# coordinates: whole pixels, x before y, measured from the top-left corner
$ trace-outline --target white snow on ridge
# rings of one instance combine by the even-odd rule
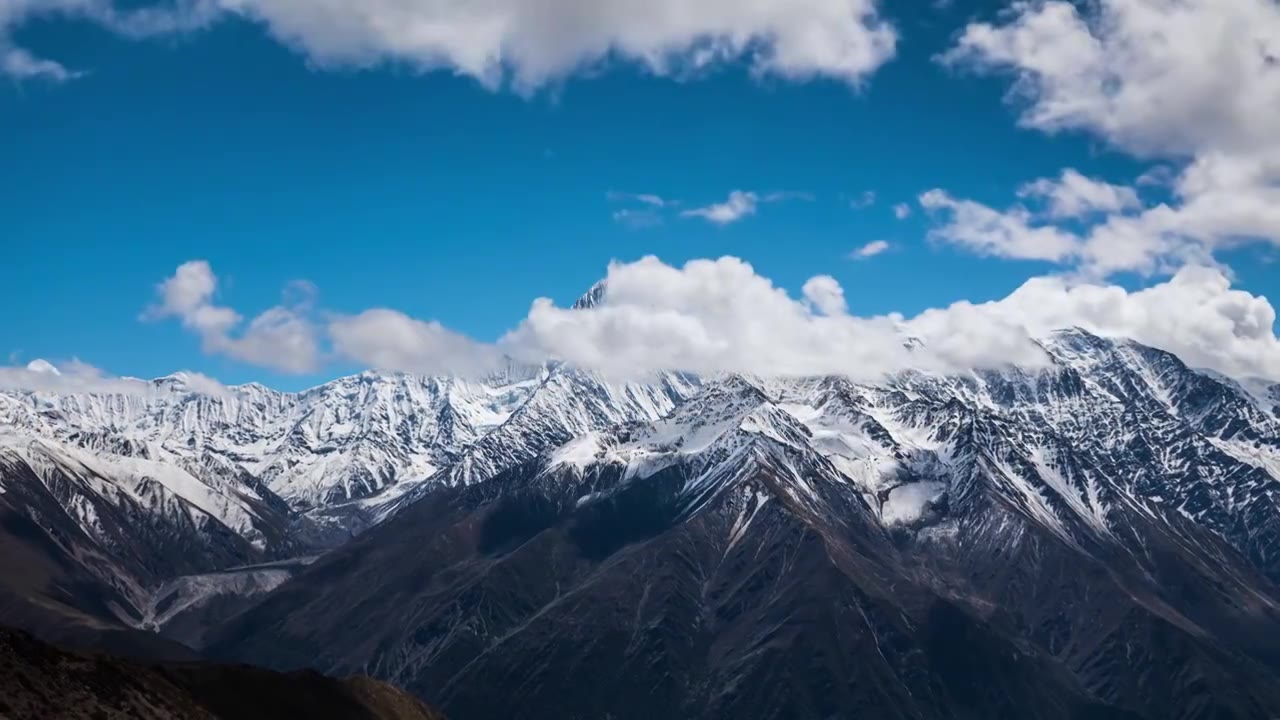
[[[399,480],[419,479],[433,474],[448,452],[456,452],[506,421],[539,385],[538,376],[512,376],[501,385],[451,379],[363,373],[298,393],[281,393],[256,385],[232,387],[218,394],[195,393],[180,374],[140,384],[141,392],[62,395],[44,392],[0,391],[0,422],[29,434],[56,439],[103,453],[147,458],[168,463],[209,453],[224,458],[265,479],[274,491],[298,507],[310,507],[375,492]]]
[[[249,509],[245,499],[222,488],[211,487],[176,465],[137,458],[94,453],[53,441],[7,433],[0,433],[0,448],[7,448],[23,459],[38,473],[46,477],[53,473],[63,472],[79,479],[91,492],[116,505],[123,494],[145,507],[153,506],[169,497],[179,499],[182,505],[190,509],[189,520],[198,523],[201,514],[213,518],[261,550],[265,545],[265,540],[254,522],[258,519]],[[70,509],[87,529],[99,527],[93,506],[79,497]],[[164,490],[165,498],[152,497],[144,487],[147,482],[158,483]]]

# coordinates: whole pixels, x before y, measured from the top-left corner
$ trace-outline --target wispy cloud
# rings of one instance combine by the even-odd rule
[[[614,191],[610,191],[606,194],[609,200],[615,202],[632,202],[658,208],[663,208],[671,205],[678,204],[667,199],[659,195],[650,193],[634,193]]]
[[[850,255],[851,258],[857,260],[865,260],[881,254],[889,250],[892,246],[887,241],[881,240],[876,240],[867,243],[853,251]]]
[[[912,213],[910,205],[906,203],[898,203],[893,208],[894,216],[899,220],[906,220]]]
[[[628,205],[612,211],[613,221],[633,229],[639,229],[661,225],[664,221],[666,212],[679,205],[679,201],[651,193],[637,193],[609,191],[607,197],[611,203]]]
[[[802,191],[773,191],[761,194],[753,191],[733,190],[725,201],[683,211],[680,216],[701,218],[718,225],[726,225],[737,222],[757,213],[761,205],[791,201],[813,201],[813,195]]]
[[[663,221],[663,216],[655,210],[644,208],[621,208],[612,213],[613,221],[633,229],[639,229],[661,225]]]
[[[867,190],[850,200],[850,207],[856,210],[865,209],[875,204],[878,195],[873,191]]]
[[[3,38],[0,38],[0,74],[19,80],[39,79],[55,82],[64,82],[79,77],[82,73],[70,70],[56,61],[36,57],[22,48],[5,46]]]
[[[698,217],[718,225],[727,225],[743,219],[756,213],[761,198],[755,192],[733,190],[725,201],[687,210],[680,214],[684,217]]]

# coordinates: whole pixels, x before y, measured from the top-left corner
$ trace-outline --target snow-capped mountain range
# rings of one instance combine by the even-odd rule
[[[944,375],[907,371],[868,385],[839,377],[783,378],[665,374],[647,382],[620,383],[561,364],[517,368],[476,380],[367,372],[294,394],[250,384],[211,391],[178,374],[148,382],[144,391],[109,393],[0,392],[0,510],[38,526],[85,574],[110,589],[109,614],[139,628],[179,615],[157,601],[182,587],[181,608],[200,608],[204,596],[251,594],[277,589],[307,564],[278,561],[311,557],[414,506],[437,490],[484,486],[490,498],[510,476],[529,486],[561,488],[579,509],[608,503],[655,478],[680,478],[671,495],[672,522],[727,511],[724,543],[732,548],[771,502],[798,514],[846,525],[859,515],[901,543],[932,548],[922,573],[946,578],[947,560],[1006,543],[1026,524],[1091,558],[1122,563],[1153,584],[1144,591],[1180,624],[1210,637],[1233,625],[1223,613],[1280,619],[1280,385],[1194,370],[1169,353],[1124,340],[1067,329],[1041,339],[1049,365]],[[1168,569],[1150,547],[1173,542],[1240,607],[1203,611],[1181,607],[1158,586]],[[384,676],[415,686],[406,669],[389,666]],[[84,602],[62,598],[83,613]],[[767,492],[756,480],[771,477]]]
[[[267,559],[297,553],[294,537],[315,536],[314,523],[351,523],[356,531],[381,521],[432,487],[479,482],[545,451],[579,464],[587,457],[628,464],[633,475],[697,452],[720,451],[744,437],[805,437],[891,524],[910,524],[945,495],[949,483],[928,477],[955,470],[948,441],[962,423],[992,442],[1022,442],[1029,466],[991,468],[1011,477],[1009,493],[1053,522],[1081,521],[1096,529],[1105,528],[1108,502],[1137,495],[1154,498],[1227,534],[1253,504],[1271,501],[1280,468],[1280,385],[1244,384],[1186,367],[1172,355],[1131,342],[1106,340],[1075,329],[1052,335],[1042,343],[1054,361],[1047,369],[984,371],[958,377],[906,372],[871,386],[836,378],[720,378],[706,384],[692,376],[672,372],[647,383],[616,383],[564,366],[518,367],[478,380],[365,372],[293,394],[253,384],[206,392],[179,373],[149,382],[147,392],[66,394],[0,391],[0,451],[10,465],[27,464],[52,487],[54,475],[80,477],[81,489],[62,488],[60,500],[91,536],[103,533],[92,498],[117,506],[134,503],[198,526],[218,525]],[[1099,467],[1080,467],[1062,458],[1064,444]],[[1122,479],[1105,475],[1127,464],[1135,468]],[[1026,472],[1038,478],[1029,486],[1014,480]],[[50,364],[36,360],[31,369],[56,372]],[[641,437],[632,424],[656,423]],[[1135,465],[1134,454],[1155,464]]]

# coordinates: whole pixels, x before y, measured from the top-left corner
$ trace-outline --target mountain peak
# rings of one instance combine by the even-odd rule
[[[572,305],[572,309],[589,309],[597,307],[603,303],[607,292],[607,280],[601,280],[595,284]]]

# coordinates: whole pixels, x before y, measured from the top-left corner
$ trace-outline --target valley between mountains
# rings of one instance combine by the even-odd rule
[[[480,379],[366,372],[293,394],[254,385],[212,389],[178,374],[113,392],[56,393],[8,390],[0,393],[0,613],[7,623],[59,643],[161,659],[195,651],[206,658],[341,675],[366,674],[405,688],[453,718],[1266,718],[1280,713],[1280,385],[1200,371],[1159,349],[1070,328],[1039,339],[1047,364],[949,375],[905,371],[868,385],[840,377],[785,378],[669,373],[627,384],[564,365],[512,366]]]

